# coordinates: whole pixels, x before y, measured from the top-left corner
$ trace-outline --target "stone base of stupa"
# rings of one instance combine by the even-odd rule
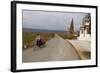
[[[76,39],[81,40],[85,40],[90,41],[91,39],[91,37],[89,36],[85,37],[79,37]]]

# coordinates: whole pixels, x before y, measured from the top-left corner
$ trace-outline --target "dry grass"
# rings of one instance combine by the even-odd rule
[[[40,34],[42,40],[45,42],[49,40],[54,37],[54,34],[58,34],[60,36],[65,39],[69,39],[69,35],[68,37],[67,32],[23,32],[23,46],[26,45],[28,47],[34,47],[34,42],[37,35],[38,34]]]

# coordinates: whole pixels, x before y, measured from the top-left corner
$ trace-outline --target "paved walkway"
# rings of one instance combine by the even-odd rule
[[[68,41],[75,47],[77,51],[81,58],[82,59],[90,59],[91,57],[91,41],[83,40],[66,40]]]
[[[64,40],[64,39],[57,35],[55,35],[55,37],[50,40],[46,42],[46,46],[42,48],[29,48],[23,51],[23,56],[22,54],[23,58],[22,56],[23,60],[23,62],[35,62],[50,61],[60,61],[75,60],[80,60],[80,57],[73,46],[69,43],[69,41]]]

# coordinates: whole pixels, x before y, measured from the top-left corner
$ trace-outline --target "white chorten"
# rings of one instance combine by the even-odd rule
[[[91,20],[90,22],[90,17],[87,18],[86,16],[84,20],[83,19],[83,24],[80,28],[80,35],[79,33],[80,37],[79,35],[78,40],[90,40],[91,37],[90,32],[91,31],[90,28]]]

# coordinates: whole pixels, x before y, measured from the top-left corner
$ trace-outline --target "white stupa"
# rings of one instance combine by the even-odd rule
[[[91,29],[90,25],[91,25],[90,17],[87,17],[87,16],[83,19],[83,23],[81,27],[80,28],[80,35],[79,33],[80,37],[79,35],[78,40],[90,40],[91,39],[90,30],[91,32],[90,27]]]

